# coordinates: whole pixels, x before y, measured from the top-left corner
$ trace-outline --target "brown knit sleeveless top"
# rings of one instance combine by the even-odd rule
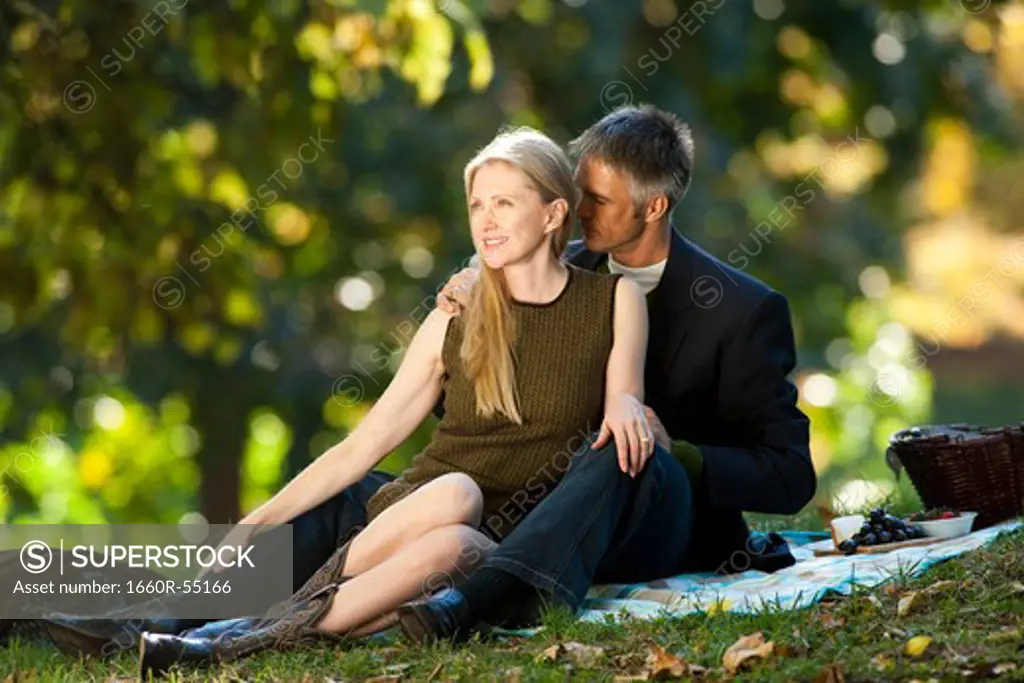
[[[478,484],[484,496],[483,530],[497,540],[505,537],[531,508],[550,492],[567,469],[571,454],[599,429],[603,418],[606,367],[612,344],[614,291],[618,276],[593,273],[568,264],[569,278],[561,293],[548,304],[511,303],[517,326],[517,338],[514,346],[515,376],[523,425],[517,425],[503,416],[485,418],[477,414],[474,386],[464,373],[459,353],[464,331],[461,317],[454,317],[449,323],[443,347],[444,377],[444,412],[431,441],[399,478],[381,487],[368,503],[368,520],[424,484],[449,472],[464,472]]]

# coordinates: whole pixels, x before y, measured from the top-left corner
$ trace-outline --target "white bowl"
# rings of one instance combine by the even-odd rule
[[[974,521],[978,514],[977,512],[962,512],[958,517],[950,519],[911,522],[921,528],[927,536],[938,538],[953,538],[965,535],[970,532]]]

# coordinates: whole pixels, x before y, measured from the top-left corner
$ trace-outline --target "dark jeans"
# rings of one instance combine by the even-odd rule
[[[629,583],[668,577],[682,571],[690,545],[693,520],[693,498],[687,473],[670,453],[658,446],[644,470],[634,479],[619,469],[614,440],[600,450],[592,450],[587,442],[574,455],[562,480],[491,554],[484,564],[507,572],[567,604],[574,611],[580,607],[592,583]]]

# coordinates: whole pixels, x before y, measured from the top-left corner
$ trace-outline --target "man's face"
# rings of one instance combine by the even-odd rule
[[[583,158],[576,168],[575,181],[581,192],[578,213],[587,249],[594,252],[610,252],[640,237],[644,227],[642,218],[638,213],[630,195],[628,177],[620,171],[611,167],[599,159]]]

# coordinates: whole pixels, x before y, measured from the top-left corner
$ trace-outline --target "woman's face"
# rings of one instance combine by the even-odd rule
[[[497,269],[523,260],[531,255],[546,241],[545,230],[554,224],[553,208],[556,202],[544,205],[539,194],[532,186],[527,175],[514,166],[505,162],[493,161],[485,164],[475,172],[470,188],[469,205],[470,224],[473,242],[482,259],[489,267]]]

